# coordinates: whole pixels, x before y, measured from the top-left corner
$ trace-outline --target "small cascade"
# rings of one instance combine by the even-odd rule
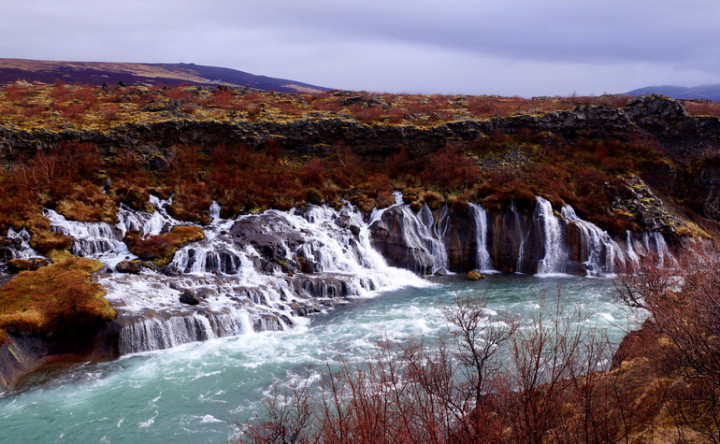
[[[676,265],[677,261],[669,251],[663,235],[659,232],[652,232],[644,231],[642,238],[642,244],[647,254],[654,255],[657,259],[658,266],[661,267],[668,265]]]
[[[423,206],[417,215],[417,219],[420,223],[417,225],[418,229],[415,234],[417,235],[421,243],[425,245],[433,260],[433,265],[431,274],[444,274],[448,273],[447,266],[448,261],[446,248],[442,240],[447,229],[447,221],[448,213],[447,206],[444,206],[437,221],[436,222],[432,212],[427,205]]]
[[[13,258],[28,259],[34,257],[38,257],[38,253],[30,247],[29,243],[31,236],[24,228],[19,231],[15,231],[13,228],[9,228],[6,238],[13,242],[13,247],[8,249]]]
[[[639,265],[640,259],[638,255],[635,250],[634,244],[634,240],[632,234],[630,230],[626,230],[626,256],[631,263],[635,266]]]
[[[475,236],[477,248],[477,268],[482,271],[489,271],[493,269],[491,258],[487,248],[488,215],[485,209],[480,205],[471,202],[470,206],[473,216],[475,231]]]
[[[522,219],[520,214],[516,206],[515,202],[512,202],[510,208],[511,213],[513,216],[516,233],[516,238],[520,240],[519,243],[517,261],[516,268],[516,272],[521,273],[523,269],[522,264],[523,264],[525,249],[525,244],[527,237],[527,233],[523,233],[522,226]]]
[[[578,261],[584,264],[586,274],[593,276],[615,272],[615,264],[624,265],[625,257],[621,248],[615,241],[611,239],[608,233],[590,222],[580,219],[570,205],[566,205],[561,209],[561,214],[568,223],[574,225],[579,231],[580,236],[577,240],[579,249]]]
[[[138,318],[128,322],[120,331],[119,346],[119,351],[121,355],[169,348],[192,342],[203,341],[220,337],[231,336],[250,332],[254,329],[246,313],[235,310],[229,310],[228,312],[219,314],[198,312],[188,315],[173,316],[163,319],[152,316]]]
[[[94,258],[103,261],[106,265],[113,266],[123,258],[131,255],[127,247],[121,240],[121,230],[118,226],[114,226],[104,222],[84,222],[70,221],[50,208],[43,211],[50,221],[52,229],[72,238],[73,242],[71,253],[77,256]]]
[[[121,203],[118,213],[118,227],[121,231],[121,238],[128,230],[138,230],[144,237],[156,235],[169,230],[173,226],[181,223],[168,215],[164,208],[172,202],[169,200],[160,200],[158,197],[150,195],[150,201],[156,210],[151,213],[133,210]]]
[[[538,263],[538,273],[542,274],[555,273],[564,273],[568,256],[565,243],[563,228],[559,219],[554,215],[551,203],[545,199],[538,196],[534,216],[534,218],[542,228],[544,243],[544,256]]]

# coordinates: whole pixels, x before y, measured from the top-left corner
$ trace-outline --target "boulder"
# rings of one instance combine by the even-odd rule
[[[184,304],[191,305],[197,305],[201,302],[201,298],[192,291],[188,289],[185,289],[180,296],[179,301]]]
[[[138,274],[142,269],[142,262],[139,260],[133,260],[129,261],[122,261],[117,264],[115,268],[116,271],[121,273]]]
[[[467,279],[474,281],[480,280],[485,278],[482,274],[476,271],[472,270],[466,274]]]

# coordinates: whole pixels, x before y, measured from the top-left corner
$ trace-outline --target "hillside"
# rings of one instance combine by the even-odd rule
[[[267,91],[292,92],[320,92],[328,89],[296,81],[255,75],[245,72],[227,68],[180,63],[171,64],[119,63],[46,61],[0,58],[0,84],[22,81],[33,83],[52,83],[59,81],[70,84],[111,85],[121,82],[127,85],[141,84],[148,85],[162,84],[172,86],[181,84],[210,85],[221,84],[236,87],[245,87]]]
[[[630,91],[624,94],[635,96],[654,94],[661,94],[676,99],[700,99],[716,101],[720,101],[720,85],[704,85],[692,87],[687,87],[667,85],[651,86],[637,89]]]

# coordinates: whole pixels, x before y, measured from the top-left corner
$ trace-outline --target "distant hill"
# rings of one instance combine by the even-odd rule
[[[716,101],[720,101],[720,83],[713,85],[705,85],[693,87],[684,87],[668,85],[658,86],[651,86],[633,90],[625,93],[629,95],[639,95],[660,94],[677,99],[706,99]]]
[[[177,64],[160,64],[44,61],[0,58],[0,84],[10,83],[20,81],[50,83],[61,80],[67,83],[81,83],[98,85],[122,82],[127,85],[138,84],[154,84],[161,83],[169,85],[188,83],[202,85],[226,84],[232,86],[253,88],[268,91],[291,92],[321,92],[329,89],[296,81],[256,75],[232,69],[181,63]]]

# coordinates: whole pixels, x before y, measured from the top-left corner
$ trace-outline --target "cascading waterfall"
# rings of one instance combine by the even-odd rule
[[[114,226],[104,222],[90,222],[82,223],[69,221],[53,210],[47,208],[44,212],[49,219],[53,229],[73,239],[72,253],[77,256],[97,258],[110,267],[113,267],[127,256],[131,255],[127,247],[122,241],[122,228],[118,225]]]
[[[538,196],[534,215],[534,219],[538,221],[542,229],[544,241],[544,256],[538,263],[538,273],[542,274],[555,273],[564,273],[568,257],[565,245],[564,235],[560,220],[554,215],[551,203],[545,199]]]
[[[635,249],[631,231],[627,229],[626,234],[626,256],[631,263],[636,266],[640,263],[640,258],[636,252]]]
[[[162,319],[155,317],[143,317],[131,322],[120,331],[119,349],[120,355],[169,348],[187,343],[252,332],[254,328],[246,312],[239,312],[231,308],[227,313],[196,313],[184,316],[173,316],[166,319]],[[269,325],[264,330],[277,330]]]
[[[440,216],[436,222],[432,212],[427,205],[423,205],[416,218],[422,223],[419,226],[418,234],[423,243],[426,245],[433,259],[433,265],[432,274],[441,273],[447,273],[447,252],[444,244],[442,240],[447,230],[447,221],[448,213],[447,206],[442,207]]]
[[[672,265],[678,264],[676,260],[669,251],[665,240],[662,233],[644,231],[642,238],[642,243],[645,249],[646,253],[654,255],[657,259],[658,266],[662,267],[669,264],[665,263],[667,262]]]
[[[527,233],[523,233],[522,226],[522,219],[520,214],[516,206],[515,202],[512,202],[510,206],[510,210],[514,220],[515,234],[516,238],[519,239],[519,243],[516,267],[516,272],[521,273],[523,269],[524,251],[524,246],[526,241]]]
[[[166,348],[190,342],[263,330],[278,330],[303,322],[302,316],[330,307],[348,297],[366,296],[379,289],[391,289],[409,285],[422,286],[428,284],[408,271],[389,267],[380,254],[371,247],[366,225],[361,214],[348,205],[338,211],[330,208],[311,206],[301,212],[283,212],[271,210],[258,215],[241,216],[234,220],[221,220],[217,204],[213,202],[211,223],[203,228],[206,239],[189,244],[178,250],[164,273],[147,270],[135,275],[112,273],[101,276],[100,282],[108,291],[107,297],[119,313],[119,350],[123,354]],[[76,255],[96,258],[112,269],[120,260],[135,259],[121,239],[128,230],[137,229],[146,237],[164,232],[183,222],[174,219],[162,208],[170,202],[153,197],[151,201],[157,209],[152,214],[121,207],[116,225],[69,221],[52,210],[46,210],[53,229],[74,238]],[[181,297],[193,302],[180,303]]]
[[[615,272],[615,264],[619,261],[621,265],[624,265],[625,259],[622,249],[615,241],[611,239],[608,233],[591,223],[580,219],[570,205],[566,205],[561,209],[561,214],[566,221],[573,224],[580,230],[582,251],[581,256],[579,260],[585,265],[587,274],[593,276]],[[628,256],[632,261],[631,256]]]
[[[38,256],[37,252],[30,247],[29,243],[31,236],[24,228],[16,232],[13,228],[9,228],[6,237],[14,243],[14,248],[9,249],[13,258],[17,258],[26,259]]]
[[[221,219],[219,206],[214,202],[210,209],[211,223],[203,228],[205,239],[185,246],[177,251],[171,263],[160,272],[145,269],[139,274],[104,273],[99,282],[109,291],[107,296],[120,315],[120,349],[124,354],[169,347],[188,342],[261,330],[276,330],[304,322],[302,317],[342,302],[343,298],[370,295],[373,291],[428,283],[406,270],[389,267],[381,254],[371,246],[369,226],[380,221],[389,209],[375,211],[368,221],[349,204],[338,210],[318,205],[288,212],[271,210],[230,220]],[[607,233],[590,223],[579,219],[571,207],[563,207],[563,221],[556,216],[548,200],[538,198],[530,230],[513,202],[510,207],[514,224],[513,231],[518,240],[517,271],[525,271],[532,252],[527,239],[541,239],[542,257],[538,261],[537,273],[566,273],[569,261],[566,231],[570,225],[577,228],[582,246],[581,261],[587,274],[613,273],[615,263],[638,257],[635,246],[642,256],[651,252],[666,261],[670,256],[661,233],[644,233],[641,243],[628,236],[627,251],[623,252]],[[99,259],[110,270],[123,260],[137,259],[121,240],[128,230],[137,229],[145,237],[159,234],[184,223],[169,216],[165,208],[170,202],[153,196],[151,202],[157,210],[151,213],[136,211],[120,205],[117,224],[73,222],[51,210],[45,210],[52,228],[74,238],[73,254]],[[409,255],[417,255],[415,262],[434,274],[447,272],[449,263],[445,243],[450,218],[447,206],[435,214],[426,205],[416,214],[397,196],[391,221],[401,221],[401,227],[395,227]],[[493,265],[488,248],[488,213],[479,205],[471,203],[476,249],[476,262],[479,270],[492,270]],[[16,245],[14,255],[38,256],[28,245],[29,234],[10,230],[8,236]]]
[[[487,248],[487,237],[488,223],[486,210],[481,206],[471,202],[470,206],[473,216],[475,231],[475,235],[477,247],[477,266],[480,271],[491,271],[493,268],[491,258]]]

